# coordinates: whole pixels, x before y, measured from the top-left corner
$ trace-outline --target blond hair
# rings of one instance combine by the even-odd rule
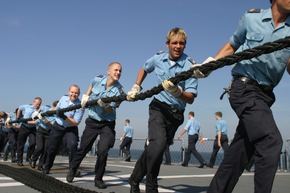
[[[167,33],[166,40],[166,42],[169,43],[172,37],[173,36],[177,35],[182,37],[185,41],[186,44],[187,37],[186,32],[181,28],[176,27],[172,29]]]

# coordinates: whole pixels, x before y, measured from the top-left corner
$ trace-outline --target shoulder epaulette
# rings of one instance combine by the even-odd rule
[[[118,88],[120,95],[123,95],[124,93],[123,89],[122,88]]]
[[[96,76],[99,78],[103,78],[105,76],[101,75]]]
[[[159,55],[165,53],[165,51],[161,50],[155,54]]]
[[[261,11],[261,9],[257,9],[253,8],[255,9],[251,9],[246,12],[248,13],[260,13]]]
[[[192,58],[188,58],[188,62],[189,60],[192,64],[196,64],[196,63]]]
[[[51,106],[49,105],[44,105],[47,107],[51,108]]]
[[[64,96],[68,96],[66,93]]]

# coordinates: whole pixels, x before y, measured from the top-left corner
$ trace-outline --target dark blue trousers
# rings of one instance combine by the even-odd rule
[[[239,80],[233,81],[233,83],[230,95],[230,102],[233,109],[239,118],[239,122],[234,139],[227,151],[223,160],[212,181],[208,190],[208,193],[228,193],[232,192],[234,188],[245,168],[254,155],[255,173],[254,180],[255,188],[254,193],[270,193],[272,189],[273,181],[276,173],[282,146],[282,138],[275,122],[270,108],[275,101],[275,97],[272,91],[265,91],[260,87],[255,85],[247,84]]]

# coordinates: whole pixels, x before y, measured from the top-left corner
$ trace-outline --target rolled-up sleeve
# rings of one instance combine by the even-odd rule
[[[75,121],[79,124],[81,121],[84,114],[84,109],[82,108],[77,110],[76,111],[73,118],[74,118]]]
[[[149,73],[153,72],[155,68],[154,63],[154,57],[151,57],[151,58],[147,60],[143,66],[143,68],[145,71],[145,72]]]
[[[236,30],[230,38],[229,42],[233,47],[237,49],[245,42],[246,36],[246,15],[245,15],[241,17]]]

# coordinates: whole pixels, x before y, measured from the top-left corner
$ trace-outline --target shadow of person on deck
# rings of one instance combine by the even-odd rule
[[[208,186],[194,186],[187,184],[177,184],[179,185],[168,186],[164,187],[166,186],[161,186],[159,185],[160,188],[171,189],[177,192],[182,193],[206,193],[208,189]]]

